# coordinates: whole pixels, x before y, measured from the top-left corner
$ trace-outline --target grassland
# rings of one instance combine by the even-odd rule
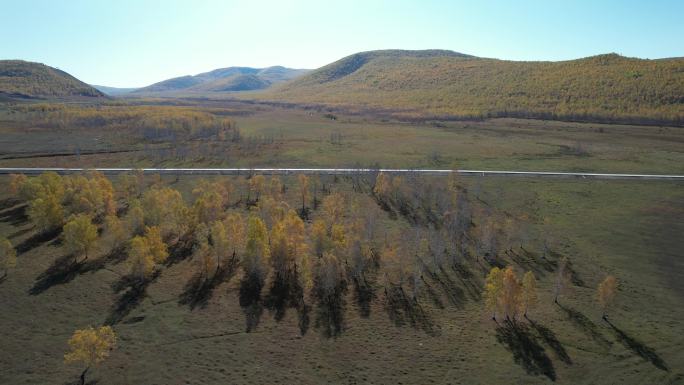
[[[0,179],[0,236],[8,236],[19,249],[18,267],[1,283],[3,348],[0,352],[0,383],[71,383],[80,371],[63,365],[62,358],[68,337],[75,328],[100,324],[114,317],[120,345],[104,365],[95,370],[92,379],[98,383],[193,384],[234,383],[435,383],[439,384],[546,383],[640,383],[678,384],[684,382],[682,343],[684,287],[684,268],[680,256],[684,226],[684,192],[678,182],[593,181],[485,178],[468,178],[459,182],[470,191],[473,201],[514,218],[524,218],[528,231],[527,254],[505,259],[519,269],[532,269],[540,279],[540,306],[530,314],[531,320],[518,335],[494,323],[470,286],[480,284],[487,267],[470,260],[466,273],[448,268],[438,282],[427,276],[425,289],[419,297],[420,313],[411,313],[392,308],[379,286],[366,314],[351,289],[346,297],[342,333],[328,338],[324,324],[317,323],[314,309],[307,332],[303,334],[296,310],[287,308],[284,318],[277,320],[273,309],[264,308],[254,331],[245,333],[246,315],[238,302],[239,276],[232,276],[194,305],[186,300],[197,267],[191,257],[173,259],[140,299],[121,308],[122,294],[115,290],[127,267],[120,257],[99,250],[87,267],[65,275],[59,272],[59,261],[67,255],[58,237],[39,237],[25,216],[25,207],[10,196],[6,177]],[[551,262],[567,255],[573,269],[573,291],[561,297],[559,306],[552,303],[553,266],[540,260],[542,238],[550,240]],[[610,314],[611,325],[602,321],[594,296],[597,283],[609,272],[620,279],[618,299]],[[393,219],[381,210],[379,222],[391,238],[410,225],[400,216]],[[164,181],[188,196],[198,181],[192,176]],[[326,180],[332,190],[350,193],[351,186],[348,180]],[[296,205],[296,189],[290,188],[285,199]],[[369,196],[362,201],[365,206],[376,204]]]
[[[492,119],[480,121],[435,121],[411,123],[380,119],[373,115],[333,115],[334,121],[324,111],[282,108],[238,102],[236,101],[173,101],[176,105],[160,107],[150,106],[146,116],[152,117],[166,112],[195,119],[209,129],[215,121],[230,120],[238,128],[242,140],[234,141],[230,133],[221,140],[213,136],[181,141],[167,137],[144,137],[141,122],[129,127],[122,123],[85,125],[80,122],[55,124],[63,120],[63,114],[33,112],[29,113],[14,109],[0,110],[0,166],[86,167],[201,166],[232,167],[343,167],[379,165],[385,167],[423,167],[485,169],[511,169],[537,171],[582,171],[605,172],[684,173],[684,129],[676,127],[660,126],[653,127],[513,119]],[[109,109],[127,112],[124,104]],[[53,125],[45,126],[44,121],[50,121]],[[139,101],[135,105],[151,102]]]

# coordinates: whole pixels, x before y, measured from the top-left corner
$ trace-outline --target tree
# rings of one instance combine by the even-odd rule
[[[225,225],[227,239],[232,254],[231,257],[234,261],[242,250],[243,250],[245,242],[245,229],[243,217],[240,213],[230,213],[224,221]]]
[[[327,232],[326,226],[324,222],[320,220],[315,220],[311,227],[311,238],[313,245],[314,252],[320,259],[324,253],[329,247],[330,241],[328,237]]]
[[[215,262],[215,273],[220,272],[222,261],[227,261],[228,257],[231,253],[229,238],[226,227],[222,221],[214,221],[210,227],[211,249],[212,256]]]
[[[391,180],[390,176],[384,173],[385,172],[381,172],[377,175],[375,185],[373,191],[376,196],[380,199],[387,199],[390,195],[392,187]]]
[[[503,286],[503,271],[497,267],[493,267],[487,275],[485,283],[485,304],[488,309],[492,311],[492,319],[496,321],[496,314],[501,309],[500,299]]]
[[[520,307],[520,294],[521,290],[520,283],[512,267],[508,266],[503,272],[502,293],[502,303],[505,315],[508,320],[516,318],[517,311]]]
[[[41,194],[41,196],[33,200],[29,203],[28,214],[30,219],[35,223],[40,232],[45,232],[61,226],[64,220],[64,212],[58,195],[54,194]]]
[[[126,212],[125,220],[129,230],[133,234],[140,235],[144,232],[145,226],[144,212],[141,204],[138,198],[130,201],[127,213]]]
[[[168,252],[167,245],[163,242],[160,228],[156,226],[146,227],[145,235],[150,254],[154,262],[159,264],[165,262],[169,254]]]
[[[254,193],[256,197],[254,201],[259,202],[260,196],[264,189],[265,181],[265,177],[260,174],[254,176],[249,179],[249,189],[250,193]]]
[[[92,366],[98,365],[106,359],[115,347],[116,343],[116,336],[113,330],[110,326],[103,326],[97,329],[90,327],[75,331],[68,342],[69,347],[69,351],[64,355],[64,359],[67,364],[78,363],[84,364],[85,368],[80,376],[80,384],[85,385],[85,375]]]
[[[103,233],[108,243],[108,246],[112,249],[116,249],[122,246],[126,240],[129,235],[122,221],[115,215],[107,215],[104,220],[104,229]]]
[[[601,283],[598,288],[597,297],[602,309],[602,318],[607,321],[607,308],[611,305],[614,300],[617,290],[617,281],[615,277],[609,274]]]
[[[269,192],[272,198],[276,201],[282,201],[283,187],[282,183],[277,175],[273,175],[270,179],[269,186]]]
[[[302,205],[301,212],[304,216],[306,209],[306,201],[309,195],[309,178],[304,174],[298,174],[298,183],[300,194]]]
[[[154,271],[155,265],[162,263],[167,259],[168,255],[167,245],[163,242],[160,229],[154,226],[146,228],[144,236],[137,236],[132,239],[129,244],[129,261],[131,268],[131,275],[142,281],[149,279]]]
[[[268,232],[264,223],[260,218],[253,216],[249,218],[245,254],[242,263],[245,274],[247,278],[262,284],[265,279],[268,272],[268,266],[270,255],[270,250],[268,242]]]
[[[536,279],[534,275],[531,271],[527,271],[523,277],[522,284],[522,296],[521,300],[522,304],[524,317],[527,318],[527,313],[529,309],[535,306],[537,302],[536,283]]]
[[[338,224],[341,218],[344,211],[344,197],[338,193],[334,193],[329,195],[324,198],[322,204],[322,208],[324,213],[324,217],[327,223],[328,228],[328,232],[332,232],[332,227],[334,224]]]
[[[554,303],[558,304],[558,300],[559,296],[563,294],[567,289],[569,285],[568,261],[567,257],[562,257],[558,264],[555,282],[554,285]]]
[[[4,272],[3,278],[8,275],[8,269],[16,267],[16,251],[11,242],[6,238],[2,238],[0,241],[0,263],[3,268]]]
[[[65,224],[63,234],[65,247],[73,254],[75,264],[80,255],[85,255],[85,260],[87,260],[89,251],[92,249],[98,237],[97,227],[92,222],[91,218],[85,214],[79,214],[74,216]]]
[[[129,262],[131,270],[130,275],[141,281],[148,279],[152,274],[154,270],[155,264],[148,246],[147,239],[143,236],[136,236],[129,241]]]

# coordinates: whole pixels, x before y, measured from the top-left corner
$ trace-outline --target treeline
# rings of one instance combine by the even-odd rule
[[[149,141],[166,141],[211,138],[221,140],[239,141],[241,137],[234,120],[190,107],[162,106],[138,106],[115,104],[89,105],[73,105],[53,103],[19,104],[11,106],[12,111],[19,114],[18,119],[22,119],[30,124],[45,128],[56,129],[87,129],[108,130],[125,132]]]

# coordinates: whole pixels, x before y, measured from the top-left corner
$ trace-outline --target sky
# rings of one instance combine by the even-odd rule
[[[196,0],[110,0],[0,0],[0,59],[20,59],[39,62],[61,69],[88,83],[119,87],[139,87],[176,76],[191,75],[228,66],[264,67],[278,65],[296,68],[317,68],[356,52],[380,49],[447,49],[478,56],[512,60],[566,60],[612,52],[632,57],[655,58],[684,56],[684,0],[482,0],[474,1],[390,0],[386,1],[364,0],[327,1],[291,0],[268,1]]]

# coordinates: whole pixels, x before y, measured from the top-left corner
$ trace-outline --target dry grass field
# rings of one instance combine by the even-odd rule
[[[81,369],[64,365],[62,358],[74,329],[112,323],[120,341],[108,360],[89,374],[89,384],[346,383],[407,383],[463,384],[516,383],[569,383],[676,384],[684,382],[683,318],[684,266],[681,257],[684,228],[684,191],[678,182],[658,182],[483,178],[465,178],[459,182],[470,191],[470,200],[494,213],[524,220],[527,235],[526,248],[502,255],[502,261],[520,271],[533,270],[539,281],[540,305],[514,327],[492,321],[479,295],[488,264],[480,259],[468,259],[457,269],[448,267],[434,275],[424,272],[424,283],[414,306],[395,302],[378,279],[366,301],[350,286],[343,298],[341,315],[333,321],[311,297],[307,311],[270,301],[266,287],[262,293],[264,299],[256,308],[240,306],[240,270],[230,273],[207,290],[197,290],[197,262],[189,252],[172,255],[159,274],[138,294],[120,287],[128,269],[125,257],[99,249],[78,268],[63,269],[67,254],[58,234],[39,235],[26,216],[26,207],[10,194],[7,177],[0,177],[0,236],[7,236],[18,248],[18,264],[0,284],[1,299],[0,328],[3,332],[3,347],[0,351],[0,384],[74,383]],[[603,321],[595,297],[596,287],[605,274],[613,274],[620,282],[615,306],[610,310],[609,323]],[[560,306],[553,303],[554,262],[567,255],[572,271],[572,289],[560,297]],[[379,210],[378,224],[391,243],[411,225],[404,217]],[[353,193],[349,179],[327,180],[330,190],[356,195],[368,210],[377,203],[365,193]],[[162,182],[182,192],[187,199],[198,178],[182,176],[177,182],[172,176]],[[296,207],[295,181],[286,179],[286,200]],[[541,258],[543,238],[549,241],[549,259]]]

